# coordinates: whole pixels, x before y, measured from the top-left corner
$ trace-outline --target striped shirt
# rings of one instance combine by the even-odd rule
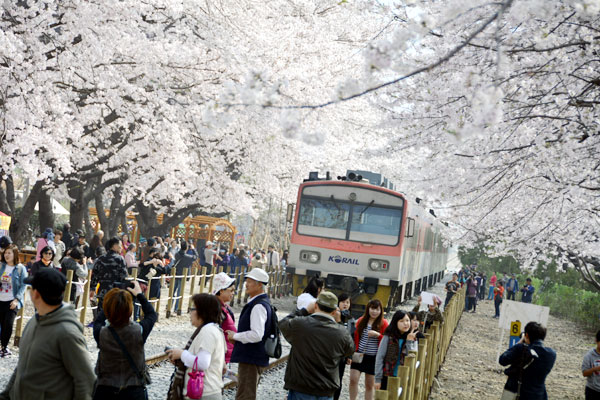
[[[369,337],[368,332],[372,329],[372,325],[367,325],[362,334],[360,338],[358,352],[363,353],[367,355],[377,355],[379,341],[377,337]]]

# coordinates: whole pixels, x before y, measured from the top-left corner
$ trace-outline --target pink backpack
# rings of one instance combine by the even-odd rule
[[[203,393],[204,385],[204,371],[198,370],[197,363],[197,358],[196,358],[193,365],[192,372],[188,372],[189,378],[187,385],[187,397],[191,399],[201,399]]]

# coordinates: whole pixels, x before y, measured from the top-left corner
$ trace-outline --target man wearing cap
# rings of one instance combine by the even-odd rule
[[[339,317],[338,304],[338,299],[332,292],[322,291],[317,298],[316,302],[307,309],[296,310],[279,322],[280,329],[287,341],[291,344],[291,348],[284,379],[285,383],[284,388],[288,390],[288,400],[321,399],[332,399],[335,392],[340,386],[339,367],[340,361],[349,357],[354,353],[355,346],[347,329],[342,325],[337,323],[335,317]]]
[[[27,323],[20,341],[20,351],[18,364],[7,385],[0,395],[0,399],[44,399],[48,400],[77,399],[91,399],[96,378],[91,365],[82,326],[74,310],[73,306],[62,302],[66,279],[62,273],[52,268],[39,270],[35,276],[26,278],[25,282],[33,287],[29,294],[37,312]]]
[[[213,244],[211,241],[207,241],[206,246],[204,250],[204,255],[205,261],[204,266],[208,267],[207,268],[207,274],[211,274],[214,263],[214,259],[221,260],[221,258],[219,255],[219,249],[215,250],[214,248],[213,250]]]
[[[272,310],[269,299],[265,292],[265,286],[269,280],[268,274],[260,268],[255,268],[246,275],[245,288],[249,298],[240,315],[238,325],[238,333],[227,329],[228,340],[234,344],[231,361],[239,363],[238,372],[238,383],[236,395],[236,400],[256,400],[256,393],[260,375],[268,365],[269,359],[264,346],[266,339],[270,332]]]

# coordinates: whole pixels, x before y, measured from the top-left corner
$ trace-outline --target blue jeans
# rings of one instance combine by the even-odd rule
[[[493,298],[493,294],[494,286],[490,285],[487,300],[492,300]]]
[[[289,390],[287,400],[332,400],[334,396],[318,396],[302,393],[297,391]]]

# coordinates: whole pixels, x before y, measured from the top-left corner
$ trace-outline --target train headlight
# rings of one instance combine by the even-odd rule
[[[315,264],[319,263],[320,259],[321,256],[319,252],[310,251],[302,250],[300,253],[300,260],[303,261]]]
[[[374,271],[388,271],[389,269],[389,261],[385,260],[377,259],[370,259],[368,263],[369,269],[370,269]]]

